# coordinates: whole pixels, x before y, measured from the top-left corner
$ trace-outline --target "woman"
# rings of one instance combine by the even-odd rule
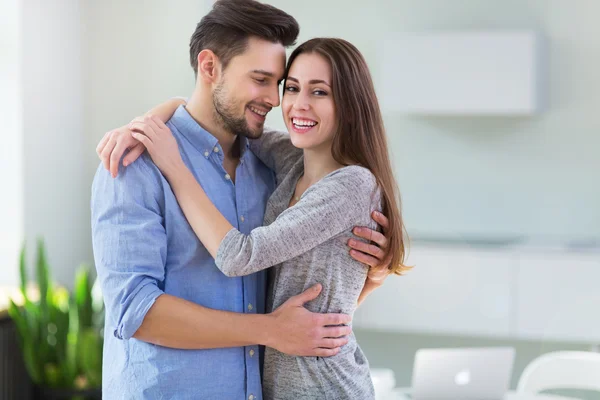
[[[290,135],[267,130],[260,139],[251,141],[250,148],[264,163],[276,172],[278,185],[268,202],[263,226],[246,235],[239,232],[219,213],[183,162],[175,139],[163,121],[155,119],[146,124],[133,122],[134,137],[144,144],[154,162],[169,182],[188,221],[223,273],[229,276],[246,275],[271,267],[268,311],[275,309],[290,297],[320,281],[324,288],[321,296],[306,307],[313,312],[339,312],[353,315],[369,269],[349,256],[346,245],[355,225],[375,227],[369,216],[372,209],[380,209],[388,218],[390,272],[400,274],[406,268],[403,264],[404,254],[403,224],[399,206],[399,198],[390,163],[382,119],[369,70],[363,57],[353,45],[341,39],[317,38],[300,45],[289,57],[281,109]],[[374,397],[368,363],[352,334],[347,345],[334,357],[294,357],[266,348],[263,378],[264,398],[370,399]]]

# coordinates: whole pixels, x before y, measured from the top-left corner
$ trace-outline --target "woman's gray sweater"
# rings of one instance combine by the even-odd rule
[[[344,313],[352,316],[357,306],[357,301],[365,282],[368,270],[366,266],[350,257],[347,242],[353,235],[351,231],[356,225],[377,228],[370,216],[372,210],[380,209],[380,200],[375,179],[370,171],[360,166],[348,166],[330,173],[305,191],[296,205],[288,207],[304,168],[302,151],[292,146],[288,133],[266,130],[261,138],[251,141],[251,150],[269,167],[275,171],[278,185],[267,203],[263,227],[256,228],[247,236],[234,229],[228,232],[217,251],[216,264],[227,276],[242,276],[272,267],[269,272],[269,288],[267,300],[267,312],[274,310],[291,297],[300,293],[317,283],[322,283],[323,290],[316,299],[306,304],[308,310],[319,313]],[[374,399],[374,391],[369,372],[369,364],[352,333],[349,343],[336,355],[328,358],[290,356],[266,347],[263,377],[263,395],[265,399]]]

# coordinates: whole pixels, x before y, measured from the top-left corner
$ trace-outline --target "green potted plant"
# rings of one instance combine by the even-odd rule
[[[73,292],[69,293],[66,288],[55,285],[51,280],[43,241],[39,239],[37,248],[36,273],[37,282],[29,282],[25,258],[26,246],[22,248],[20,258],[20,292],[22,299],[9,302],[9,313],[15,324],[25,365],[35,387],[35,397],[40,400],[85,399],[101,399],[101,392],[104,307],[99,285],[92,282],[89,268],[81,265],[76,274]]]

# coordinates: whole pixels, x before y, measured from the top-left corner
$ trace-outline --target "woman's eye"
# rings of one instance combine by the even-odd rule
[[[296,92],[297,90],[298,89],[292,86],[287,86],[285,89],[286,91],[291,92]]]
[[[318,96],[326,96],[327,94],[328,93],[322,90],[316,90],[312,93]]]

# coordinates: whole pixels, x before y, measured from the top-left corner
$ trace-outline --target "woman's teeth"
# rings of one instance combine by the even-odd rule
[[[305,129],[313,127],[318,123],[314,121],[300,119],[296,118],[292,118],[292,122],[294,126],[301,129]]]

